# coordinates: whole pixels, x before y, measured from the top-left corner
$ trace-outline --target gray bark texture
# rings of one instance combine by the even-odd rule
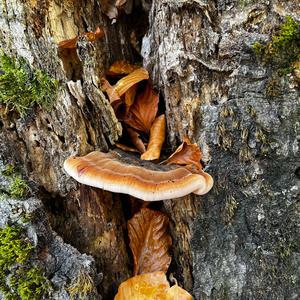
[[[1,200],[0,201],[0,227],[4,228],[9,225],[16,225],[24,228],[26,239],[31,241],[36,250],[30,259],[30,263],[36,266],[42,267],[46,276],[50,279],[52,287],[47,298],[55,300],[66,300],[70,299],[70,292],[72,288],[78,292],[82,292],[79,287],[78,282],[85,280],[86,282],[91,284],[89,293],[84,295],[86,299],[102,299],[98,293],[96,287],[102,278],[102,274],[96,272],[96,265],[94,259],[90,256],[81,253],[73,247],[65,243],[51,228],[50,223],[41,201],[34,196],[25,200],[19,200],[8,196],[2,193],[9,193],[10,179],[0,175]],[[0,172],[4,171],[5,167],[0,160]],[[0,292],[0,299],[5,299]]]
[[[170,231],[173,241],[170,271],[182,286],[200,300],[227,299],[300,299],[300,111],[299,80],[294,73],[283,76],[276,76],[276,66],[262,62],[251,46],[256,42],[266,43],[271,40],[271,35],[287,15],[300,22],[300,9],[298,0],[283,1],[227,0],[159,0],[134,2],[131,15],[121,14],[114,24],[101,12],[101,4],[108,1],[1,0],[0,31],[0,46],[6,53],[27,59],[33,67],[42,69],[60,81],[59,95],[52,110],[46,111],[37,107],[24,119],[0,109],[0,125],[1,159],[6,163],[18,163],[36,195],[22,203],[15,200],[0,202],[0,217],[6,219],[13,213],[8,207],[15,205],[43,211],[39,217],[45,216],[45,208],[52,227],[71,247],[54,234],[48,223],[47,229],[53,237],[48,239],[50,250],[68,257],[67,248],[80,260],[77,269],[87,260],[93,266],[93,259],[79,251],[93,256],[97,270],[87,269],[100,294],[92,294],[91,299],[113,299],[119,284],[132,275],[132,258],[129,250],[126,224],[129,214],[128,209],[129,197],[82,186],[66,175],[62,167],[65,159],[72,155],[83,155],[93,150],[109,150],[122,134],[122,127],[116,118],[107,98],[100,90],[99,79],[113,61],[124,59],[134,63],[139,51],[154,84],[164,103],[168,126],[166,148],[171,153],[186,135],[201,148],[206,171],[213,176],[215,183],[211,193],[201,197],[193,195],[178,199],[164,201],[159,208],[170,217]],[[78,55],[74,58],[71,53],[59,53],[57,45],[59,41],[70,39],[81,33],[95,30],[97,26],[104,28],[105,37],[92,44],[83,39],[77,46]],[[70,269],[70,276],[64,272],[62,281],[70,282],[77,275]],[[66,294],[52,299],[72,299]],[[47,274],[55,276],[51,267],[46,267]],[[36,225],[33,230],[37,236],[41,227]],[[103,274],[101,282],[97,278],[96,272]],[[132,41],[135,35],[141,43]],[[0,219],[1,228],[7,224]]]
[[[296,1],[249,1],[245,3],[237,1],[154,1],[150,15],[150,29],[143,42],[144,62],[164,96],[168,123],[169,145],[176,145],[186,135],[198,143],[204,153],[204,161],[208,163],[208,172],[214,176],[215,188],[205,197],[181,201],[165,201],[165,207],[174,222],[171,231],[179,246],[174,249],[178,271],[183,266],[182,279],[185,287],[192,288],[196,299],[296,299],[300,297],[299,216],[299,178],[296,174],[300,164],[299,139],[299,87],[288,76],[276,80],[277,93],[270,95],[267,90],[272,84],[274,70],[257,59],[252,48],[253,42],[268,40],[270,36],[270,28],[275,27],[280,17],[290,15],[299,20],[299,6]],[[201,206],[197,210],[191,207]]]

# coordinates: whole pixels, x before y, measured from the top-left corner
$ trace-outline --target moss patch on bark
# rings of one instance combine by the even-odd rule
[[[52,78],[47,74],[41,70],[37,69],[32,69],[27,61],[23,58],[17,59],[10,57],[2,52],[0,55],[0,102],[6,105],[7,110],[15,110],[22,116],[26,115],[33,106],[37,104],[45,109],[50,109],[52,106],[56,98],[58,90],[58,81]]]

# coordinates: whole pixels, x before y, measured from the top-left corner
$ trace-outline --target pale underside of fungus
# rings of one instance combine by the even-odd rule
[[[213,180],[211,176],[203,171],[193,173],[189,170],[183,167],[175,166],[164,166],[145,161],[141,161],[133,156],[119,150],[106,153],[96,151],[92,152],[85,156],[81,157],[70,157],[65,161],[64,166],[67,173],[80,183],[99,188],[112,192],[127,194],[146,201],[156,201],[177,198],[193,193],[200,195],[206,194],[213,187]]]

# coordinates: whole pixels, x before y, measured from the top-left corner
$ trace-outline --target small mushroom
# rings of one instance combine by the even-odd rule
[[[120,150],[105,153],[97,151],[92,152],[85,156],[81,157],[70,157],[65,161],[64,166],[66,172],[76,180],[81,183],[113,192],[127,194],[146,201],[156,201],[177,198],[184,196],[190,193],[201,195],[205,194],[212,188],[213,180],[211,176],[203,171],[196,174],[183,167],[157,165],[147,161],[142,161]]]

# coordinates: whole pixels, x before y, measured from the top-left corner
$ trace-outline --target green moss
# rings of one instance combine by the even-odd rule
[[[42,272],[40,268],[36,267],[33,267],[28,270],[23,268],[19,269],[13,277],[11,278],[10,283],[13,290],[16,291],[22,300],[38,300],[42,299],[43,295],[47,294],[50,288],[49,282]]]
[[[280,28],[278,34],[273,36],[272,39],[272,46],[277,49],[289,47],[292,43],[297,42],[299,43],[300,31],[299,23],[295,21],[289,16],[287,16],[285,21]]]
[[[58,89],[58,82],[42,71],[37,69],[32,69],[29,64],[25,59],[14,59],[3,53],[0,53],[0,102],[4,103],[9,110],[12,109],[18,112],[22,117],[36,104],[46,109],[50,109],[52,107],[53,103],[56,98]]]
[[[29,188],[26,182],[18,175],[17,175],[13,177],[13,181],[10,186],[9,191],[10,195],[16,198],[21,198],[25,196],[26,196],[29,191]]]
[[[48,280],[42,273],[40,268],[30,265],[29,261],[34,249],[33,245],[27,240],[22,229],[16,226],[7,226],[0,230],[0,289],[4,296],[4,300],[40,300],[51,288]]]
[[[12,173],[15,173],[15,169],[13,165],[9,164],[8,164],[2,172],[2,175],[6,177],[8,177],[14,174]]]
[[[252,47],[256,53],[262,57],[264,62],[270,63],[277,66],[279,70],[279,75],[284,75],[290,73],[293,69],[292,64],[298,59],[300,59],[300,23],[294,20],[289,16],[287,16],[284,22],[277,31],[271,38],[271,40],[268,44],[264,45],[258,42],[255,42]]]
[[[29,188],[26,182],[18,173],[13,165],[9,164],[8,164],[2,172],[2,175],[8,178],[10,182],[8,193],[15,198],[21,198],[25,197],[28,193],[29,192]]]
[[[21,264],[25,263],[28,259],[33,247],[24,237],[22,230],[18,227],[14,226],[7,226],[3,229],[0,229],[0,273],[7,269],[11,266],[16,263],[20,263]]]
[[[252,46],[252,47],[258,56],[259,55],[260,55],[264,53],[265,51],[266,46],[262,44],[259,42],[255,42]]]

